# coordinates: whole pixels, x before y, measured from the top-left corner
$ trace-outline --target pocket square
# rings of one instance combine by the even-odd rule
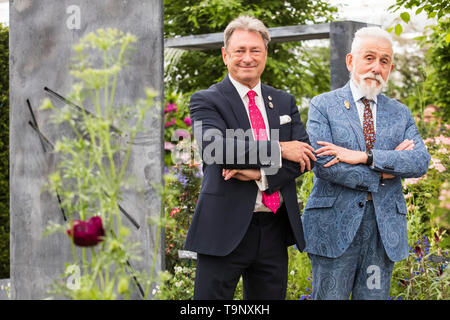
[[[281,116],[280,117],[280,125],[281,125],[291,122],[291,117],[288,115],[283,115]]]

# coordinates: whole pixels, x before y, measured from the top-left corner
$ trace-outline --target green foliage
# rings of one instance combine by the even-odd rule
[[[311,299],[313,281],[311,269],[310,261],[306,252],[301,252],[297,250],[293,247],[289,247],[288,250],[289,258],[288,277],[288,281],[286,297],[287,300],[307,300]]]
[[[388,9],[394,12],[402,8],[411,9],[416,9],[415,14],[417,15],[424,11],[429,19],[434,18],[440,19],[450,12],[450,4],[445,0],[397,0],[395,4]],[[409,15],[406,11],[401,14],[402,21],[403,19],[407,24],[409,21]]]
[[[177,152],[182,150],[182,144],[178,143],[182,141],[191,143],[191,137],[192,133],[189,110],[189,97],[185,95],[186,96],[177,95],[171,92],[167,92],[165,99],[166,101],[164,111],[165,112],[164,119],[164,124],[165,128],[164,132],[165,148],[165,165],[170,166],[177,164],[176,158],[181,155]]]
[[[10,222],[9,215],[9,29],[0,23],[0,279],[10,278],[10,251],[9,247],[10,242],[9,231]]]
[[[183,250],[185,239],[195,208],[201,185],[201,174],[198,165],[191,161],[189,164],[181,164],[173,167],[165,177],[165,186],[166,190],[165,203],[165,214],[168,221],[165,227],[166,235],[166,270],[172,270],[176,266],[186,266],[188,262],[178,259],[178,250]]]
[[[160,284],[156,286],[154,291],[155,295],[155,299],[164,300],[191,300],[193,297],[194,290],[193,292],[195,277],[195,267],[189,266],[175,266],[173,270],[173,274],[168,272],[164,272],[160,277],[162,280]]]
[[[442,0],[397,0],[395,4],[388,9],[395,12],[401,9],[415,9],[415,15],[425,11],[428,18],[437,20],[437,25],[430,25],[427,29],[431,31],[430,35],[416,38],[420,41],[421,46],[428,49],[426,56],[426,67],[420,68],[421,76],[416,80],[416,84],[412,91],[411,85],[407,90],[403,90],[402,96],[408,98],[405,102],[413,111],[422,113],[425,105],[432,104],[440,106],[442,109],[441,115],[444,121],[450,120],[450,92],[448,84],[450,77],[450,5],[448,1]],[[410,22],[410,16],[408,12],[403,12],[399,15],[404,23]],[[395,26],[395,32],[398,36],[403,31],[400,23]],[[415,62],[408,62],[412,70],[417,70]],[[407,77],[403,77],[404,81],[408,81]]]
[[[395,4],[389,7],[388,10],[395,12],[403,8],[408,9],[415,9],[415,16],[425,11],[428,19],[439,19],[447,17],[450,12],[450,5],[448,1],[444,0],[397,0]],[[410,14],[405,11],[400,13],[400,17],[404,23],[408,24],[410,20]],[[403,32],[403,28],[399,22],[394,28],[395,33],[399,36]],[[443,37],[448,39],[447,43],[450,42],[449,35],[450,34],[447,30],[447,32]],[[393,29],[391,27],[390,31]]]
[[[395,264],[392,278],[390,294],[396,299],[417,300],[449,300],[450,272],[449,274],[448,263],[438,262],[432,259],[437,257],[440,258],[444,255],[448,258],[448,252],[442,254],[437,241],[433,239],[431,243],[425,235],[418,239],[411,249],[410,255],[405,259]]]
[[[409,107],[413,114],[422,114],[426,105],[424,94],[424,81],[426,77],[425,59],[421,53],[416,54],[408,52],[408,54],[395,54],[395,70],[397,78],[394,80],[389,81],[386,95],[399,100],[404,104]]]
[[[74,133],[70,136],[63,136],[55,144],[54,150],[58,155],[59,159],[56,171],[49,176],[49,189],[59,194],[62,199],[62,205],[69,221],[63,226],[53,223],[47,227],[46,235],[71,229],[75,220],[85,221],[94,216],[101,216],[105,233],[101,242],[87,251],[86,247],[77,248],[71,237],[66,239],[72,243],[73,261],[66,265],[66,271],[50,290],[51,294],[77,299],[103,299],[130,298],[132,276],[145,280],[145,275],[136,273],[129,268],[128,261],[140,259],[138,248],[139,244],[130,239],[130,230],[122,224],[122,219],[118,204],[123,190],[136,187],[132,180],[125,174],[132,149],[132,144],[138,132],[143,129],[143,122],[152,106],[156,93],[148,89],[145,98],[137,101],[135,105],[119,105],[114,101],[117,80],[120,70],[127,65],[127,55],[137,39],[132,34],[125,34],[115,29],[100,29],[87,35],[74,47],[77,62],[72,67],[71,74],[77,79],[69,99],[83,108],[77,113],[68,104],[62,108],[55,108],[47,98],[40,108],[53,110],[51,117],[53,124],[69,126]],[[148,296],[153,274],[151,269],[149,280],[140,283],[146,285],[145,295]],[[84,108],[87,103],[93,105],[95,112],[87,113]],[[67,281],[74,278],[74,286],[69,286]],[[128,144],[123,143],[125,136]],[[154,237],[159,240],[159,234]]]
[[[297,0],[286,2],[273,1],[269,0],[248,1],[238,0],[205,0],[201,1],[189,0],[180,1],[176,0],[165,0],[164,5],[165,25],[164,29],[165,33],[165,37],[183,36],[216,32],[222,32],[230,21],[240,15],[245,14],[252,15],[263,21],[267,27],[272,27],[292,25],[308,23],[324,22],[332,18],[332,13],[338,10],[332,7],[325,1],[317,1]]]
[[[426,43],[430,45],[430,47],[426,57],[427,67],[427,77],[424,86],[425,99],[427,104],[431,103],[440,106],[443,110],[442,114],[443,120],[448,122],[450,118],[450,91],[449,87],[450,71],[450,42],[448,42],[446,38],[450,32],[450,18],[442,19],[437,26],[432,27],[433,32],[427,40]]]
[[[412,178],[403,180],[403,187],[408,209],[407,223],[410,254],[408,258],[395,264],[391,286],[391,295],[407,299],[449,299],[448,287],[450,282],[450,276],[447,267],[449,263],[438,263],[430,260],[431,255],[449,258],[448,251],[450,244],[450,217],[449,213],[450,207],[449,173],[450,161],[448,155],[450,151],[450,140],[448,136],[448,129],[435,127],[434,132],[429,131],[429,136],[424,140],[432,158],[427,174],[420,178]]]
[[[248,14],[262,20],[269,28],[274,27],[325,22],[333,20],[334,14],[337,10],[324,1],[314,1],[298,0],[286,2],[269,0],[259,1],[226,0],[204,1],[185,0],[187,1],[165,0],[165,38],[170,37],[222,32],[231,20],[242,14]],[[262,76],[262,82],[277,88],[285,90],[291,93],[297,98],[300,106],[302,97],[310,98],[329,89],[329,53],[327,48],[308,50],[300,43],[269,43],[268,59],[265,71]],[[222,59],[220,50],[208,50],[204,51],[185,51],[176,62],[166,68],[166,91],[171,91],[186,94],[205,88],[222,79],[227,71]]]

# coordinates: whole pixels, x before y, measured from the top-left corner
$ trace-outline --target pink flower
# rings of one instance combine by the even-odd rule
[[[436,144],[439,144],[450,145],[450,138],[448,137],[446,137],[441,134],[440,136],[436,137],[435,136],[435,140]]]
[[[446,167],[441,164],[440,159],[431,158],[431,163],[429,167],[430,169],[434,169],[433,168],[437,170],[441,173],[445,171],[446,171]]]
[[[177,110],[177,105],[175,103],[169,104],[171,103],[168,103],[166,108],[164,110],[165,114],[166,113],[174,111],[176,112]]]
[[[94,246],[98,243],[102,241],[102,238],[105,234],[102,224],[102,220],[99,216],[95,216],[86,221],[78,220],[74,220],[71,228],[66,231],[69,236],[73,238],[74,243],[79,246],[86,247]]]
[[[189,126],[191,126],[192,122],[191,123],[191,118],[190,117],[186,117],[184,120],[185,123]]]
[[[164,145],[164,149],[172,152],[174,150],[175,146],[173,143],[166,141],[165,141]]]
[[[405,186],[409,185],[413,185],[418,183],[422,178],[422,177],[418,178],[408,178],[404,180],[404,184]]]
[[[169,127],[176,124],[176,118],[172,118],[170,121],[166,122],[164,126],[165,126],[165,128]]]
[[[181,137],[184,138],[188,138],[190,135],[188,131],[183,129],[177,129],[179,130],[175,130],[175,134],[177,137],[177,138]]]
[[[173,218],[173,216],[177,213],[181,212],[182,211],[178,208],[175,208],[171,210],[170,217]]]

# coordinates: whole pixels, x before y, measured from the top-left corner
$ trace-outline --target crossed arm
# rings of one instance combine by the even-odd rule
[[[317,156],[320,157],[332,155],[335,157],[324,165],[324,168],[327,168],[339,162],[344,162],[350,164],[365,164],[368,158],[367,153],[360,151],[352,150],[337,146],[331,143],[322,141],[317,141],[317,144],[325,146],[320,148],[315,151]],[[414,150],[414,141],[412,140],[406,139],[393,150],[399,151],[402,150]],[[381,172],[382,179],[391,179],[396,177],[391,174],[385,172]]]
[[[309,143],[309,139],[305,129],[301,122],[299,113],[294,99],[291,95],[290,110],[290,116],[292,120],[291,129],[291,141],[279,141],[282,164],[276,175],[267,175],[268,188],[267,192],[271,193],[281,188],[286,182],[291,181],[307,170],[312,170],[313,163],[316,159],[313,148]],[[243,181],[260,180],[264,169],[240,169],[234,168],[232,169],[223,169],[222,175],[226,181],[233,178]]]
[[[308,144],[304,142],[294,140],[290,141],[280,142],[281,150],[281,157],[286,160],[300,163],[300,173],[311,170],[312,166],[311,160],[316,161],[313,147]],[[259,180],[261,179],[261,171],[254,169],[223,169],[222,174],[225,180],[230,180],[228,179],[234,178],[242,181]]]
[[[430,157],[420,136],[410,112],[407,117],[407,121],[403,135],[404,139],[394,150],[389,150],[373,149],[373,166],[366,166],[367,154],[362,151],[348,149],[334,144],[329,121],[326,115],[322,114],[321,109],[311,102],[308,121],[308,131],[312,145],[317,147],[316,154],[318,159],[315,168],[315,173],[317,177],[323,178],[356,190],[362,181],[368,187],[368,191],[372,192],[376,192],[379,186],[380,176],[384,179],[392,179],[396,177],[419,177],[426,173]]]

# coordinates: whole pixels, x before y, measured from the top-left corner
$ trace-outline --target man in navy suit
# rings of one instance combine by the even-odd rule
[[[287,246],[295,244],[301,249],[305,247],[299,209],[297,200],[295,179],[303,172],[311,169],[315,157],[293,96],[264,84],[260,80],[267,58],[267,46],[270,39],[269,32],[262,22],[252,17],[238,17],[229,24],[224,33],[223,60],[228,69],[228,74],[222,81],[192,95],[190,103],[190,111],[193,122],[194,134],[202,156],[204,177],[194,216],[189,229],[185,245],[186,249],[197,252],[197,264],[194,295],[194,299],[232,299],[239,279],[243,277],[244,299],[284,299],[286,295],[288,263]]]
[[[377,27],[367,27],[356,31],[351,51],[346,57],[347,68],[351,74],[350,81],[342,88],[319,95],[311,100],[307,126],[312,145],[316,148],[317,161],[314,168],[315,180],[302,217],[306,243],[305,251],[310,255],[313,277],[313,299],[348,299],[351,294],[352,299],[387,299],[394,263],[407,257],[409,251],[406,220],[407,210],[402,191],[401,178],[420,177],[426,173],[430,158],[410,111],[406,106],[381,94],[394,65],[392,43],[387,32]]]

